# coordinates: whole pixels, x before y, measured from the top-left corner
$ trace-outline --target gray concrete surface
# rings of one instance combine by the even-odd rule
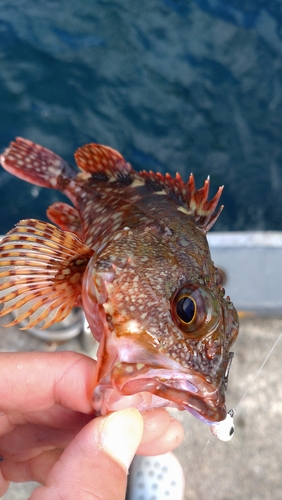
[[[263,232],[212,232],[208,234],[208,238],[211,252],[214,262],[222,269],[226,272],[227,279],[225,285],[225,287],[232,300],[238,309],[248,311],[252,311],[269,315],[281,314],[282,310],[282,232],[273,231]]]
[[[184,468],[186,480],[185,500],[270,500],[280,500],[282,496],[282,432],[281,428],[282,406],[282,338],[254,383],[252,381],[275,341],[282,331],[282,318],[246,316],[241,319],[241,328],[240,335],[234,347],[235,355],[231,371],[227,396],[227,408],[236,407],[247,388],[248,393],[235,414],[235,434],[233,440],[227,443],[221,442],[211,434],[210,429],[186,412],[175,412],[185,427],[185,440],[175,452]],[[50,345],[32,338],[28,333],[20,332],[15,328],[9,329],[0,328],[0,351],[69,349],[82,350],[78,339],[59,345]],[[2,498],[6,500],[27,500],[34,486],[33,484],[13,485]]]

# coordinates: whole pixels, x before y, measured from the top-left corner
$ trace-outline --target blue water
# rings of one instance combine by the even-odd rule
[[[219,185],[225,184],[223,199],[225,209],[215,227],[219,230],[282,229],[282,2],[273,0],[154,0],[139,2],[128,0],[105,1],[85,0],[0,0],[0,150],[4,149],[15,136],[20,135],[52,149],[71,162],[76,148],[90,141],[107,144],[119,150],[136,169],[151,169],[173,173],[179,171],[185,179],[193,170],[198,187],[210,173],[213,193]],[[0,169],[0,234],[10,229],[19,219],[30,217],[44,219],[47,206],[61,196],[57,192],[35,187],[16,179]]]

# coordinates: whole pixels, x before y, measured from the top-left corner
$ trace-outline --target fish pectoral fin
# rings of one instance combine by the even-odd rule
[[[75,159],[78,167],[82,170],[90,173],[95,176],[95,175],[102,180],[122,180],[127,178],[133,171],[131,166],[120,153],[110,147],[92,143],[90,143],[78,149],[75,154]]]
[[[81,238],[83,234],[83,231],[78,211],[72,206],[66,203],[62,202],[54,202],[47,210],[47,215],[50,220],[57,225],[62,229],[74,233]]]
[[[12,312],[16,313],[16,318],[6,326],[12,326],[29,317],[29,322],[23,329],[27,329],[43,322],[42,328],[46,328],[66,318],[74,305],[80,303],[81,288],[83,275],[89,260],[93,254],[93,250],[88,247],[75,235],[69,232],[63,231],[48,223],[32,219],[20,221],[0,242],[0,303],[3,307],[0,313],[1,317]]]

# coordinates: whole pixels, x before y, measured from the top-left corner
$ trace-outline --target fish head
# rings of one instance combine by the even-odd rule
[[[238,333],[238,320],[235,308],[221,288],[219,274],[212,263],[205,234],[193,224],[186,226],[187,239],[183,227],[179,233],[179,219],[176,226],[165,227],[160,224],[136,230],[125,228],[117,233],[112,242],[99,256],[93,255],[85,275],[82,295],[83,305],[92,332],[100,342],[93,403],[96,411],[103,414],[128,405],[136,405],[141,411],[160,406],[172,406],[182,410],[188,410],[203,421],[214,422],[223,420],[226,416],[225,393],[232,354],[229,350]]]

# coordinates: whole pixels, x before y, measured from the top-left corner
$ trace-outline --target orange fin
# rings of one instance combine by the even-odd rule
[[[69,313],[74,305],[80,300],[82,277],[93,251],[79,240],[73,233],[63,231],[50,224],[32,219],[20,221],[0,242],[0,304],[4,304],[0,317],[13,311],[17,313],[16,318],[6,326],[13,326],[29,316],[30,321],[24,330],[43,322],[42,328],[46,328],[57,322],[62,321]]]
[[[78,211],[72,206],[62,202],[54,202],[47,210],[47,215],[50,220],[61,228],[61,229],[75,233],[79,238],[83,239],[83,231]]]
[[[126,162],[126,161],[120,153],[110,147],[91,143],[93,144],[88,144],[78,149],[74,155],[78,166],[82,170],[94,174],[96,178],[103,180],[126,180],[128,177],[131,181],[130,173],[134,172],[130,164]]]
[[[178,209],[182,210],[193,218],[196,224],[206,232],[210,229],[217,219],[223,208],[223,204],[215,214],[216,208],[223,190],[223,186],[220,186],[215,196],[210,200],[208,200],[209,188],[210,182],[209,177],[205,182],[203,187],[197,190],[196,188],[193,174],[191,174],[187,183],[183,181],[179,173],[177,173],[174,179],[169,173],[164,175],[150,171],[143,171],[139,174],[145,181],[147,185],[152,187],[156,191],[164,191],[171,197],[182,207]]]

